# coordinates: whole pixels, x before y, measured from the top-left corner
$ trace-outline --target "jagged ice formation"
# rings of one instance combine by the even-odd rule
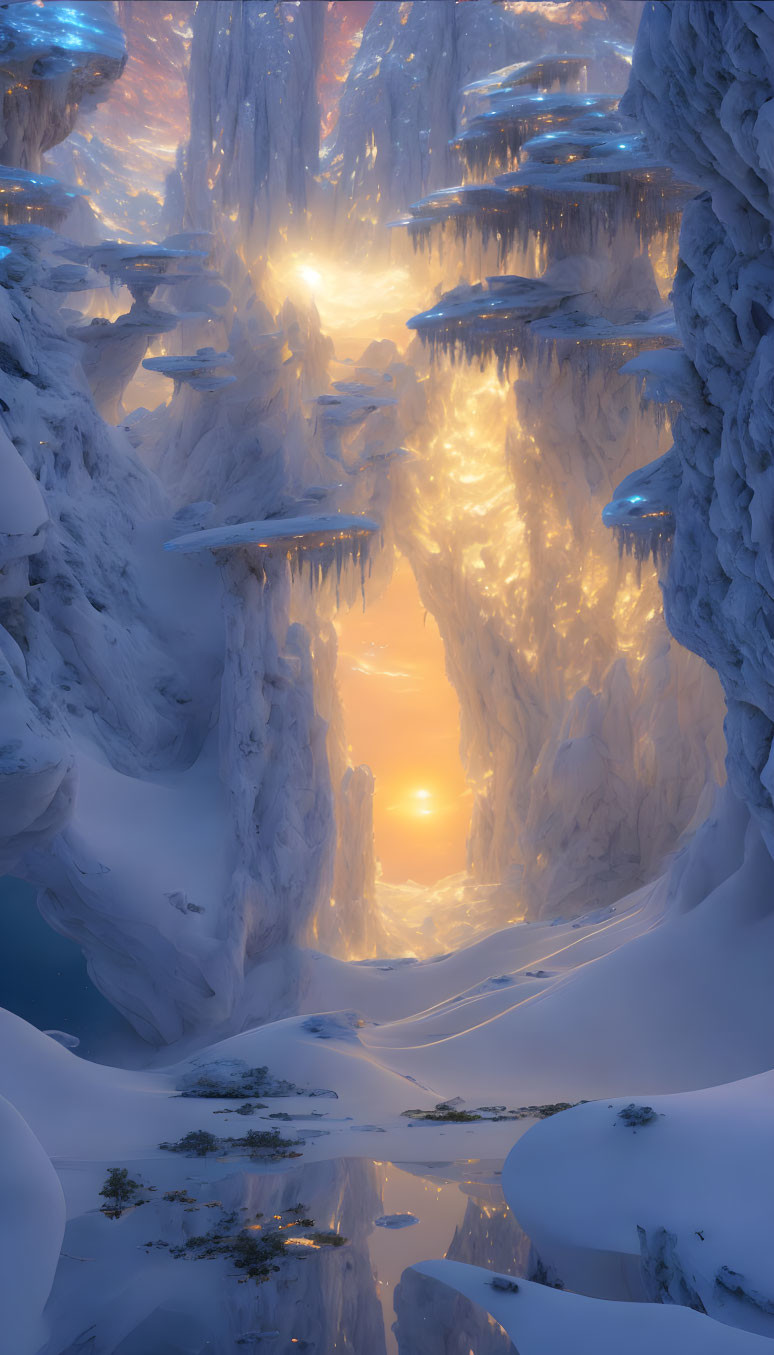
[[[680,471],[674,501],[675,530],[664,598],[668,625],[679,638],[718,670],[727,697],[728,774],[739,795],[753,808],[770,845],[774,844],[772,765],[774,698],[770,677],[774,587],[771,558],[771,348],[772,276],[770,245],[774,191],[768,141],[770,122],[774,20],[766,4],[690,4],[649,6],[638,40],[632,82],[624,106],[642,121],[658,151],[703,190],[685,211],[674,291],[676,320],[689,362],[679,374],[679,395],[687,393],[675,429],[675,458]]]

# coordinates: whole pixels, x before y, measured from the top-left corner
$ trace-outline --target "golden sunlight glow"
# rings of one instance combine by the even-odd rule
[[[628,561],[620,562],[614,538],[602,524],[598,501],[580,492],[572,523],[560,487],[552,483],[536,440],[520,423],[511,387],[498,380],[495,363],[486,368],[439,365],[430,376],[425,440],[409,470],[409,482],[402,508],[410,519],[410,530],[423,559],[422,573],[440,599],[454,599],[455,613],[464,625],[465,614],[485,619],[487,643],[508,646],[524,699],[536,709],[562,711],[567,700],[585,686],[597,691],[605,671],[618,655],[627,655],[632,680],[650,645],[653,625],[660,626],[660,595],[654,571],[645,571],[639,584]],[[482,790],[492,775],[498,752],[483,745],[474,731],[467,744],[468,776]],[[407,802],[419,818],[424,801],[414,790]],[[463,644],[459,657],[449,656],[452,669],[457,661],[463,674],[468,663]]]
[[[313,294],[320,291],[323,283],[322,275],[318,270],[306,265],[300,265],[297,270],[299,276],[309,287]]]
[[[540,15],[543,19],[561,26],[567,25],[581,29],[589,19],[605,20],[607,16],[603,5],[592,0],[503,0],[503,8],[517,16],[525,13]]]
[[[322,330],[332,338],[338,358],[357,359],[374,337],[392,339],[402,351],[412,336],[405,324],[417,309],[417,283],[408,268],[392,264],[376,266],[371,262],[332,257],[328,258],[287,252],[278,258],[274,254],[269,262],[267,279],[279,307],[286,296],[304,306],[313,302],[319,314]]]
[[[338,683],[346,717],[352,763],[367,762],[375,775],[374,814],[376,849],[386,881],[401,882],[409,878],[425,884],[464,869],[466,838],[472,803],[459,756],[460,729],[457,699],[446,675],[444,647],[435,620],[424,610],[410,564],[401,557],[382,596],[370,603],[365,614],[356,608],[336,618],[339,641]]]

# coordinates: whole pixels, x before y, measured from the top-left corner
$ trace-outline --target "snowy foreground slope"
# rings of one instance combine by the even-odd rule
[[[171,1155],[158,1147],[196,1129],[219,1135],[277,1127],[296,1142],[302,1171],[332,1171],[328,1190],[345,1164],[373,1158],[399,1163],[503,1159],[520,1133],[502,1179],[513,1212],[532,1240],[544,1272],[586,1298],[523,1282],[522,1297],[493,1293],[489,1273],[420,1268],[494,1313],[521,1349],[549,1352],[570,1329],[580,1355],[618,1350],[617,1342],[652,1332],[669,1351],[752,1351],[765,1348],[767,1286],[765,1228],[770,1114],[774,1019],[765,964],[771,945],[765,914],[772,865],[752,829],[745,860],[725,884],[700,902],[690,895],[687,869],[664,921],[665,882],[580,923],[519,925],[445,959],[411,964],[387,961],[352,966],[321,956],[307,958],[303,984],[310,1014],[277,1021],[201,1049],[166,1052],[163,1067],[131,1072],[90,1064],[8,1013],[2,1019],[0,1084],[56,1166],[68,1203],[68,1236],[48,1307],[46,1355],[58,1355],[94,1321],[102,1349],[113,1352],[130,1331],[160,1335],[167,1311],[204,1324],[215,1349],[227,1355],[236,1336],[267,1320],[262,1290],[234,1290],[228,1301],[228,1331],[213,1329],[209,1284],[232,1285],[228,1273],[192,1259],[173,1264],[163,1251],[203,1231],[202,1200],[226,1200],[243,1209],[269,1169],[298,1191],[287,1163],[262,1167],[234,1149],[202,1158]],[[193,1079],[261,1067],[296,1090],[277,1099],[263,1092],[253,1119],[235,1113],[240,1101],[179,1095]],[[556,1102],[593,1101],[535,1126],[532,1117],[431,1123],[403,1116],[460,1097],[467,1112],[494,1105],[509,1111]],[[105,1171],[116,1164],[155,1192],[144,1209],[110,1220],[97,1208]],[[409,1272],[402,1279],[398,1314],[404,1333],[443,1300]],[[618,1118],[630,1103],[652,1105],[659,1118],[633,1129]],[[698,1294],[711,1317],[648,1305],[659,1298],[683,1304],[685,1293]],[[350,1179],[346,1197],[361,1201],[369,1229],[384,1207]],[[751,1075],[719,1092],[658,1096],[658,1087],[678,1090]],[[200,1201],[188,1214],[163,1195],[185,1189]],[[730,859],[740,849],[716,822],[712,833]],[[328,1194],[317,1201],[321,1218],[334,1208]],[[740,917],[740,893],[750,902]],[[105,1302],[95,1306],[95,1283]]]

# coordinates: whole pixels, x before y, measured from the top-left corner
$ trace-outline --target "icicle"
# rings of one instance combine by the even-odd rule
[[[658,233],[666,233],[668,246],[673,246],[683,206],[695,189],[675,178],[669,167],[649,154],[641,135],[621,132],[621,118],[598,116],[575,119],[564,131],[547,133],[522,143],[537,148],[536,158],[496,176],[493,183],[475,182],[436,192],[412,206],[407,217],[393,224],[409,229],[415,249],[429,249],[433,230],[441,237],[449,227],[464,247],[474,226],[485,248],[493,238],[497,244],[499,266],[503,266],[515,243],[523,249],[535,238],[552,259],[591,251],[603,240],[610,242],[623,227],[631,228],[642,247]],[[471,164],[482,176],[498,168],[472,127],[457,139],[468,146]],[[563,158],[550,150],[549,136],[573,138]],[[544,110],[553,96],[536,96],[544,99]]]

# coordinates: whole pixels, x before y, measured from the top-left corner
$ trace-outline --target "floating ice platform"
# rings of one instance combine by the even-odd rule
[[[148,370],[166,376],[174,381],[176,390],[182,384],[187,384],[192,388],[199,391],[215,391],[235,382],[236,378],[233,374],[220,374],[217,369],[227,366],[233,365],[234,359],[230,352],[217,352],[214,348],[206,347],[197,350],[196,354],[162,356],[143,360],[142,366]]]
[[[504,166],[517,158],[525,141],[543,131],[575,121],[581,114],[608,113],[617,108],[618,96],[594,93],[574,93],[562,91],[555,93],[532,93],[513,96],[493,95],[490,109],[474,116],[450,142],[452,149],[456,150],[469,171],[488,172],[497,165]]]
[[[21,224],[38,222],[43,225],[56,224],[71,210],[74,200],[85,195],[79,188],[64,184],[52,177],[5,165],[0,165],[0,211],[5,225]]]
[[[292,518],[267,519],[203,530],[176,538],[165,543],[164,550],[188,553],[209,550],[218,552],[238,548],[248,548],[254,553],[278,557],[284,555],[289,561],[292,574],[308,571],[310,587],[318,586],[335,567],[338,582],[346,561],[359,564],[362,590],[369,560],[371,539],[382,530],[378,522],[365,516],[341,514],[318,514]]]

